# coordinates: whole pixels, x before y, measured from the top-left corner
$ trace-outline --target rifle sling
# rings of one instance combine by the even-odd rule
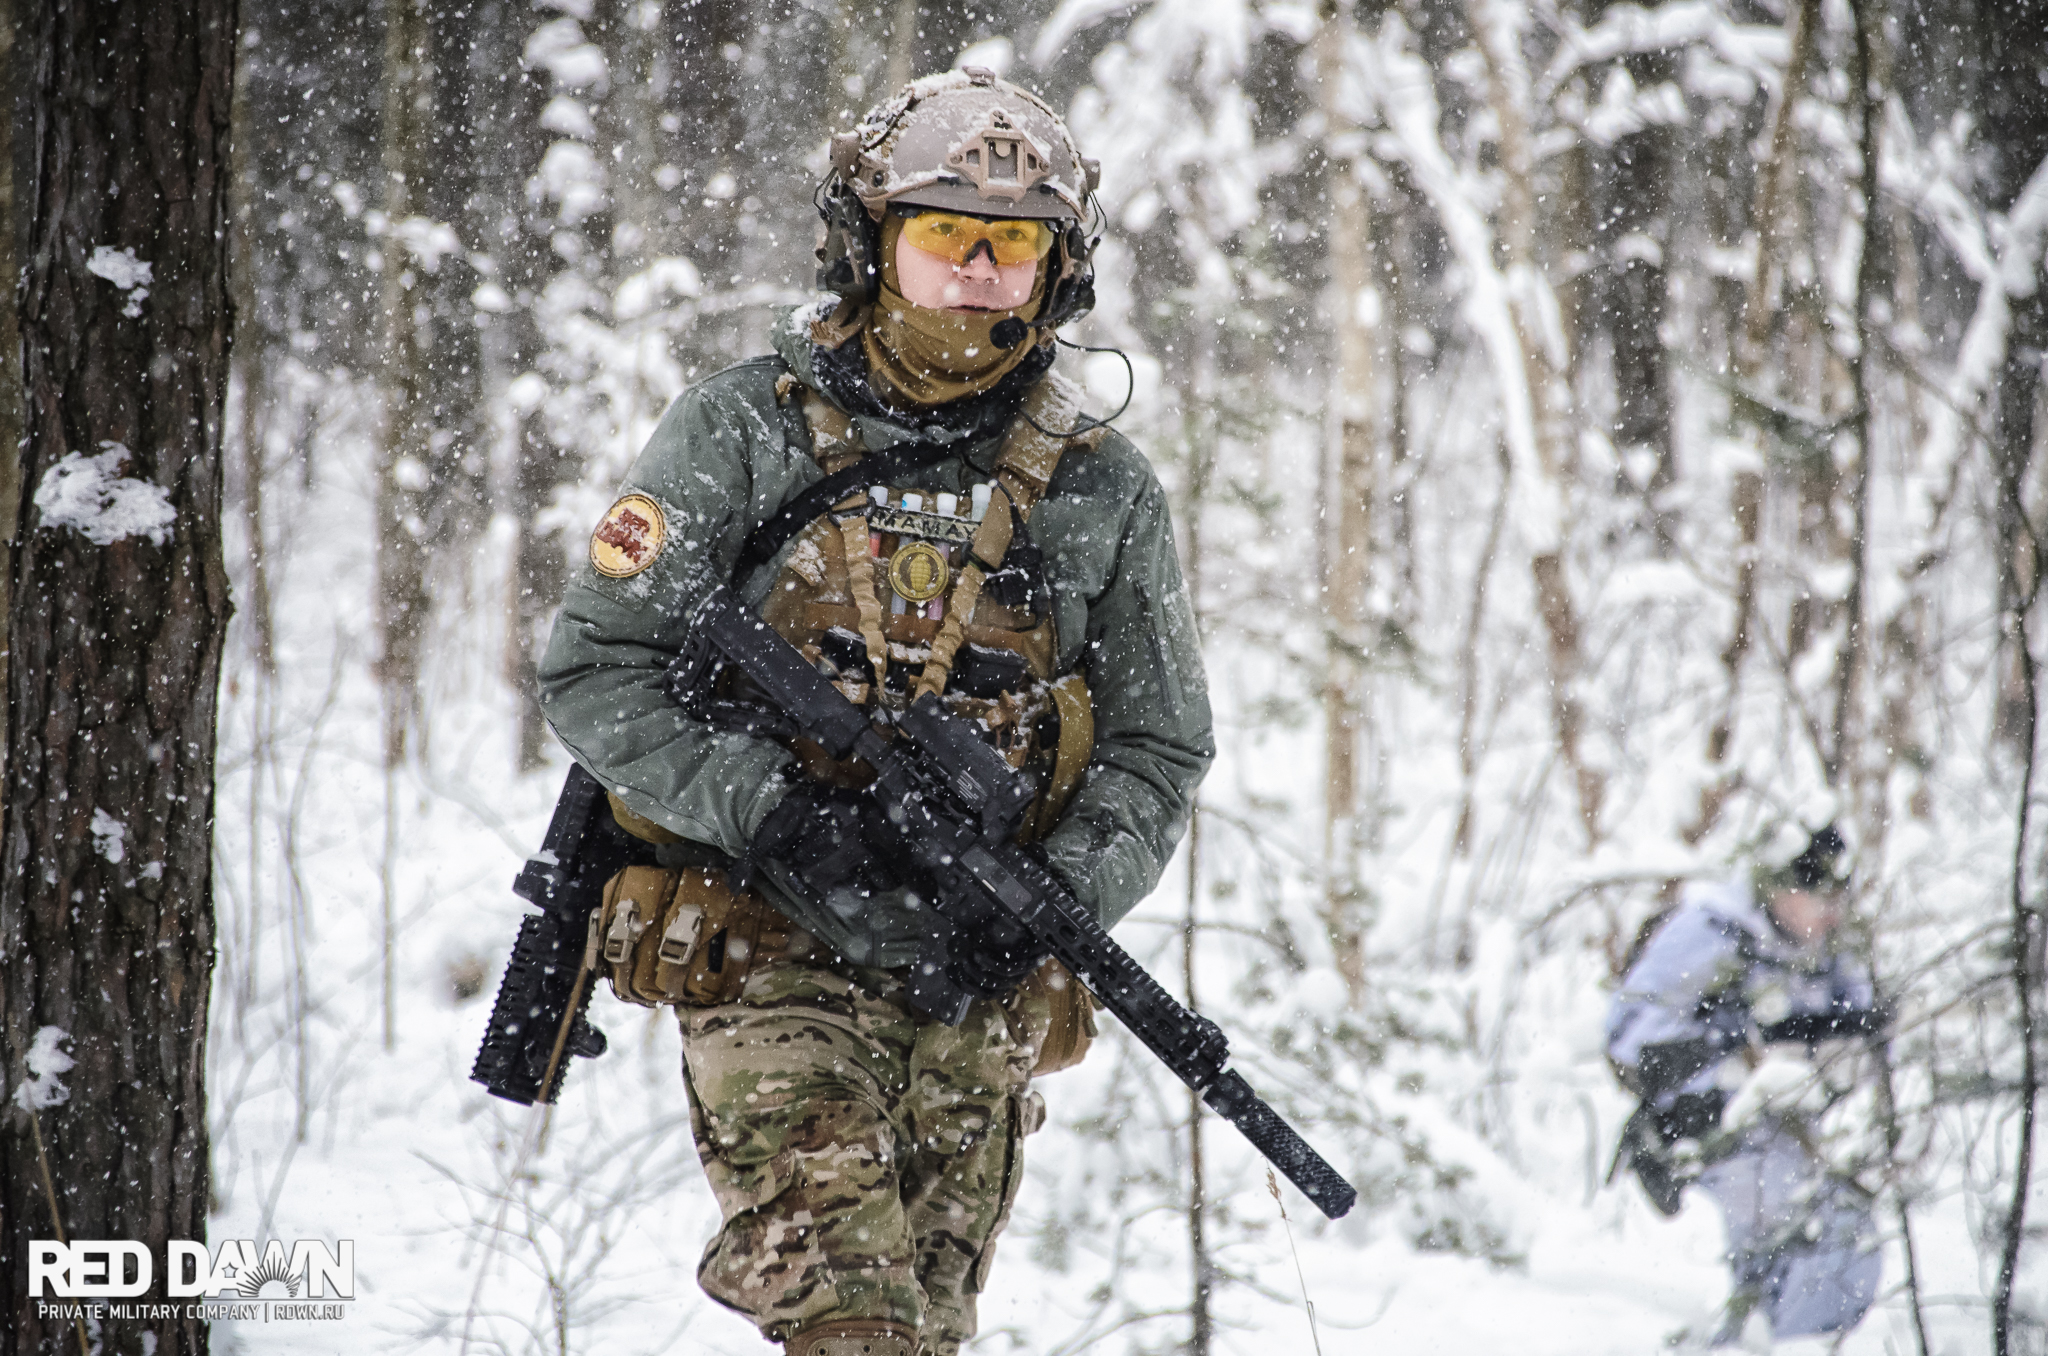
[[[920,442],[901,443],[880,455],[864,459],[824,477],[752,530],[743,542],[732,577],[736,583],[775,556],[790,539],[858,487],[871,484],[890,484],[900,472],[922,469],[950,455],[946,446]]]

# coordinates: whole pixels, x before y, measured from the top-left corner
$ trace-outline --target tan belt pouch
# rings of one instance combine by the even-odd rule
[[[707,1007],[737,1000],[757,959],[783,955],[809,938],[755,894],[730,892],[719,873],[692,868],[678,870],[638,865],[622,870],[607,883],[599,923],[600,966],[619,999],[644,1006]]]

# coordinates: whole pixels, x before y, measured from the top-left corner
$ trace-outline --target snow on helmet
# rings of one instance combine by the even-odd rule
[[[1064,122],[1039,97],[979,66],[914,80],[891,99],[869,113],[853,131],[833,136],[832,166],[876,217],[889,201],[988,216],[1083,219],[1097,173],[1096,163],[1082,158]]]

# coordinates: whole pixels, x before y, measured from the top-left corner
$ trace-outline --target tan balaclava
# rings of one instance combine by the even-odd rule
[[[894,260],[904,221],[892,213],[882,222],[880,289],[861,337],[871,374],[891,403],[923,407],[936,406],[989,390],[1020,364],[1034,346],[1026,341],[1004,350],[989,337],[995,324],[1013,317],[1026,322],[1034,318],[1042,305],[1047,267],[1042,259],[1031,295],[1024,304],[1012,310],[960,313],[914,306],[902,296]]]

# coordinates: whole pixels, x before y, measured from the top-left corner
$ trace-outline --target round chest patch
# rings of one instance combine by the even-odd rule
[[[631,577],[646,569],[660,552],[666,536],[665,518],[659,506],[647,496],[634,494],[622,497],[611,506],[593,533],[590,544],[591,565],[601,574],[613,578]]]
[[[910,602],[924,603],[940,595],[946,589],[951,569],[941,551],[929,542],[915,541],[902,546],[889,560],[888,575],[891,586],[899,596]]]

